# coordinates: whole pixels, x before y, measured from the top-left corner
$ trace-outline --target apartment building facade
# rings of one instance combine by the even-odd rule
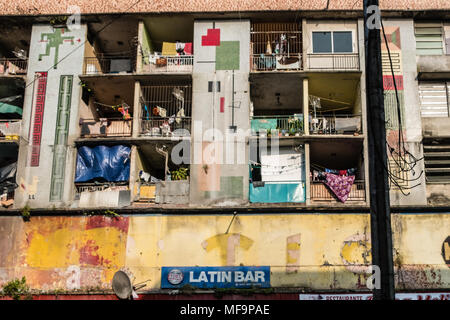
[[[201,8],[158,10],[147,8],[119,15],[113,13],[129,10],[83,7],[80,20],[71,20],[66,13],[49,10],[25,16],[6,10],[0,21],[5,32],[0,38],[2,52],[0,141],[2,204],[0,223],[0,285],[23,276],[37,293],[51,293],[63,289],[67,294],[95,290],[99,295],[111,293],[111,282],[116,271],[124,271],[136,282],[149,281],[142,294],[166,295],[174,289],[193,287],[211,292],[216,288],[253,288],[256,294],[267,292],[297,297],[300,292],[371,292],[366,283],[372,269],[371,262],[367,121],[364,31],[363,12],[344,5],[342,11],[317,4],[294,8],[254,9],[237,12],[225,2],[220,10],[200,13]],[[407,8],[383,4],[382,48],[383,78],[392,222],[397,291],[449,291],[450,120],[450,25],[449,8],[436,6]],[[242,272],[242,279],[228,277],[228,272]]]

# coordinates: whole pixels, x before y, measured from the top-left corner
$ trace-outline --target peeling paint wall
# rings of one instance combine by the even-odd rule
[[[271,287],[302,287],[313,290],[366,290],[367,270],[371,264],[370,217],[366,214],[264,214],[258,215],[237,215],[226,234],[233,215],[171,215],[125,216],[117,219],[102,216],[82,217],[32,217],[30,222],[24,222],[18,217],[0,217],[0,286],[12,279],[25,276],[31,288],[47,291],[61,289],[66,290],[111,289],[111,281],[114,273],[121,269],[131,274],[135,283],[150,280],[145,290],[160,288],[161,266],[271,266]],[[397,272],[396,279],[398,289],[441,289],[450,287],[450,269],[445,259],[450,259],[450,244],[445,245],[450,229],[450,214],[395,214],[393,219],[395,263]]]

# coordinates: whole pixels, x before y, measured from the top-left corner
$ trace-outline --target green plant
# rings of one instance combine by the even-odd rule
[[[92,89],[88,87],[87,83],[83,82],[85,81],[80,81],[79,84],[82,88],[83,89],[85,89],[88,93],[89,95],[93,95],[94,93]]]
[[[16,300],[20,300],[23,295],[27,299],[31,299],[31,294],[30,294],[28,285],[26,283],[26,278],[22,276],[22,279],[15,279],[10,281],[5,285],[3,286],[2,290],[2,294],[6,296],[10,296],[12,299]]]
[[[49,20],[51,21],[49,21],[52,26],[59,25],[66,25],[68,18],[68,16],[64,16],[60,17],[56,17]]]
[[[178,168],[178,169],[171,172],[171,176],[172,180],[186,180],[189,175],[188,168],[182,167]]]
[[[300,121],[300,119],[294,118],[289,118],[288,122],[289,130],[289,134],[292,135],[299,133],[303,131],[303,121]]]
[[[23,216],[24,221],[29,221],[31,216],[30,209],[30,208],[27,203],[22,209],[21,212],[22,218]]]

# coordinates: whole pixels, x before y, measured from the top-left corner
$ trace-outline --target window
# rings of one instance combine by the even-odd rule
[[[352,31],[336,31],[334,32],[312,32],[313,46],[313,53],[353,53]]]
[[[416,23],[415,26],[416,50],[416,55],[440,55],[444,54],[443,37],[443,29],[441,23],[420,23],[422,24]]]
[[[422,117],[448,117],[449,113],[450,103],[449,104],[450,96],[450,82],[419,82],[419,93],[421,108],[421,113]]]
[[[423,142],[424,162],[425,166],[426,182],[429,183],[450,183],[450,160],[448,156],[450,149],[450,141],[447,139],[434,139],[436,140],[429,141],[427,140]]]

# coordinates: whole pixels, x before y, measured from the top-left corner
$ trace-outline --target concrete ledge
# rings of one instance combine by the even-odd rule
[[[446,137],[450,136],[450,122],[448,117],[422,117],[422,129],[424,138],[432,136],[433,137]]]
[[[418,76],[420,80],[424,80],[441,79],[448,78],[450,75],[450,55],[423,55],[421,56],[417,56],[417,66]]]

